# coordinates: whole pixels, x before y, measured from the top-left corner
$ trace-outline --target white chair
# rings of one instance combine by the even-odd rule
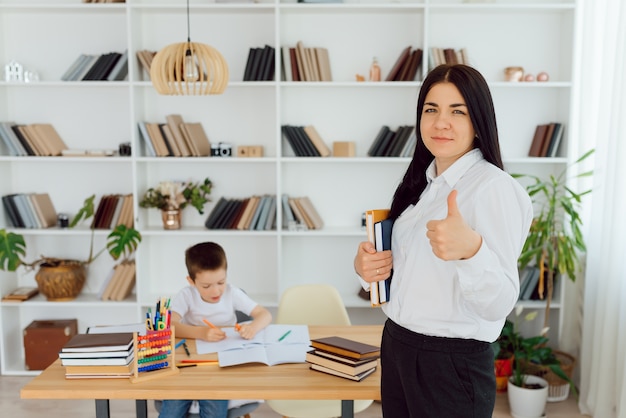
[[[288,289],[282,294],[274,323],[283,324],[330,325],[351,325],[347,311],[338,291],[333,286],[325,284],[308,284],[295,286]],[[273,410],[284,417],[295,418],[329,418],[341,416],[341,400],[266,400],[266,404]],[[363,411],[372,404],[374,400],[354,400],[354,413]]]

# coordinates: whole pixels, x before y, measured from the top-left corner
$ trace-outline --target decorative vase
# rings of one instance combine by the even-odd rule
[[[174,230],[182,228],[181,217],[182,213],[180,209],[162,209],[162,216],[163,228],[167,230]]]
[[[86,271],[84,263],[76,260],[61,260],[55,259],[40,265],[39,269],[35,276],[39,291],[46,297],[48,301],[67,301],[75,299],[81,292],[86,279]]]
[[[526,384],[535,384],[541,386],[540,388],[525,388],[514,385],[509,377],[507,391],[511,415],[515,418],[540,418],[545,416],[545,410],[547,402],[548,392],[548,383],[546,380],[534,375],[524,375]]]

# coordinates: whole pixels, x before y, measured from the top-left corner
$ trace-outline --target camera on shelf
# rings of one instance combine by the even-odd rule
[[[233,155],[232,152],[232,146],[230,143],[220,142],[216,144],[211,144],[211,156],[218,157],[230,157]]]

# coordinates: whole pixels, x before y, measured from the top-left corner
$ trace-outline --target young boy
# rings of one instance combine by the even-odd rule
[[[237,328],[240,335],[246,339],[251,339],[261,330],[271,323],[272,317],[268,310],[255,302],[240,289],[227,283],[227,261],[225,252],[221,246],[213,242],[203,242],[188,248],[184,254],[188,273],[187,280],[189,285],[181,290],[173,299],[171,305],[171,324],[175,327],[176,337],[200,339],[208,341],[219,341],[225,339],[227,334],[218,327],[237,325],[235,310],[252,317],[252,322],[240,324]],[[193,400],[163,400],[159,418],[185,417]],[[227,417],[228,400],[199,400],[201,418]],[[213,325],[209,327],[205,321]]]

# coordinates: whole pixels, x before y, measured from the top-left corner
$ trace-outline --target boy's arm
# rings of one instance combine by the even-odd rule
[[[214,328],[206,326],[197,326],[181,323],[182,318],[181,315],[173,311],[172,310],[171,323],[175,328],[175,337],[182,338],[199,339],[211,342],[222,341],[226,336],[225,332],[218,328]]]
[[[272,315],[267,309],[260,305],[258,305],[251,311],[250,316],[254,319],[249,323],[241,324],[240,328],[239,333],[243,338],[248,339],[254,338],[257,333],[271,323],[272,319]]]

